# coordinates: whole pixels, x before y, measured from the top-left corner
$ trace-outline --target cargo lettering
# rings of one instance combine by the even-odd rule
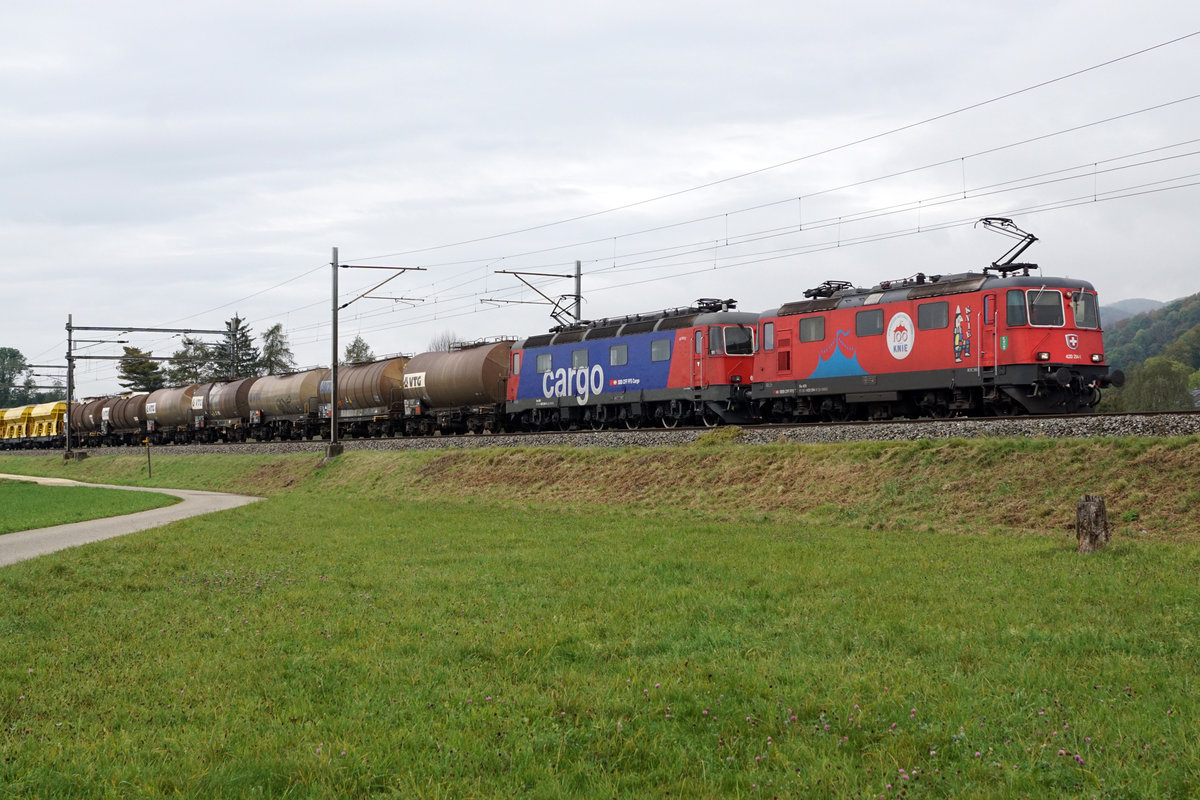
[[[406,373],[403,378],[403,389],[425,389],[425,372],[419,373]]]
[[[579,405],[586,405],[591,395],[602,394],[605,381],[604,371],[600,363],[588,368],[575,368],[551,370],[544,373],[542,382],[543,396],[547,398],[575,396]]]

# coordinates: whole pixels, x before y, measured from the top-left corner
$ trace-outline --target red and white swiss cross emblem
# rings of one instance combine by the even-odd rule
[[[1076,350],[1079,343],[1079,339],[1078,335],[1074,334],[1067,334],[1065,337],[1066,345],[1072,350]]]

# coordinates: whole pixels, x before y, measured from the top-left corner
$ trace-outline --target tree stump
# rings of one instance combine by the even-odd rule
[[[1076,531],[1078,543],[1077,552],[1083,554],[1092,552],[1108,545],[1111,537],[1105,504],[1102,496],[1094,495],[1086,495],[1077,503],[1076,522]]]

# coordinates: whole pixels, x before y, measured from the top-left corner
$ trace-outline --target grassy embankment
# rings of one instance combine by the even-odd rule
[[[0,479],[0,534],[127,514],[178,503],[178,498],[160,494],[85,487],[65,487],[43,486],[23,481]]]
[[[13,795],[359,796],[530,796],[1190,797],[1200,781],[1199,653],[1200,525],[1196,513],[1200,440],[1078,442],[992,441],[751,448],[718,443],[662,450],[483,450],[425,453],[351,453],[322,468],[316,456],[165,458],[155,465],[155,483],[266,493],[269,501],[0,569],[0,787]],[[0,459],[0,470],[63,474],[83,480],[144,483],[135,456],[106,456],[64,466],[55,459]],[[1073,553],[1073,504],[1083,492],[1105,494],[1118,533],[1112,548],[1085,558]]]

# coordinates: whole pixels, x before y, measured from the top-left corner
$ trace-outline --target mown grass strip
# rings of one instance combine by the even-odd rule
[[[127,514],[175,504],[178,498],[156,493],[82,487],[43,486],[24,481],[0,479],[0,534]]]
[[[269,501],[0,569],[0,749],[0,784],[15,795],[348,796],[746,796],[1074,796],[1129,797],[1195,796],[1200,771],[1196,600],[1200,594],[1200,549],[1194,543],[1119,536],[1111,549],[1080,559],[1066,535],[947,534],[962,527],[946,503],[929,501],[922,526],[874,529],[737,502],[723,493],[696,508],[686,487],[677,502],[654,503],[638,474],[610,478],[609,495],[627,502],[588,506],[596,493],[582,480],[574,502],[549,464],[556,454],[533,451],[524,481],[467,479],[483,459],[503,473],[520,462],[510,453],[480,454],[464,460],[438,455],[357,454],[326,467],[289,459],[212,467],[268,487]],[[624,453],[559,453],[559,467],[594,476],[636,464],[669,487],[690,486],[689,472]],[[738,474],[744,456],[690,453],[710,478]],[[801,462],[808,468],[845,459],[870,471],[878,453],[820,453]],[[871,493],[869,502],[906,502],[907,484]]]

